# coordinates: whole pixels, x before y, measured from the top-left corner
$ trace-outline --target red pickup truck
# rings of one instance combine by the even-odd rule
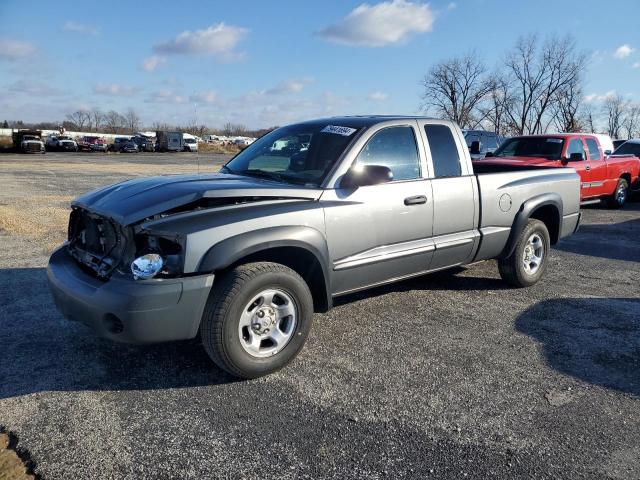
[[[490,170],[493,165],[499,172],[509,168],[517,169],[536,167],[560,167],[569,166],[574,168],[581,178],[581,200],[583,204],[595,202],[603,198],[611,208],[621,208],[625,203],[631,189],[640,189],[640,158],[631,155],[615,156],[605,155],[596,135],[573,134],[557,134],[522,136],[509,138],[492,154],[473,163],[485,171]]]

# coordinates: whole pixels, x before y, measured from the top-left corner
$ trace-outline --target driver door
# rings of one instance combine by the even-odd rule
[[[415,121],[409,120],[404,123],[373,127],[358,149],[353,165],[363,164],[387,166],[393,173],[393,180],[383,184],[346,188],[339,185],[334,189],[326,191],[322,198],[325,210],[326,232],[333,271],[332,284],[333,294],[341,294],[428,270],[431,262],[434,246],[432,239],[433,200],[430,181],[425,176],[425,159]]]

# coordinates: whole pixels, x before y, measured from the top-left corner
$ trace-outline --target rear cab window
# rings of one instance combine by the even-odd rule
[[[601,157],[600,148],[599,150],[598,142],[593,138],[586,138],[586,141],[587,147],[589,151],[589,159],[592,160],[599,160]]]
[[[435,178],[458,177],[462,175],[462,170],[458,148],[451,129],[447,125],[433,124],[426,124],[424,127],[431,154]]]

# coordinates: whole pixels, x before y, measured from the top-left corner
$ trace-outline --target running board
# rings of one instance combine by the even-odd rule
[[[580,206],[584,206],[589,205],[600,203],[601,200],[599,199],[594,199],[592,200],[587,200],[580,202]]]

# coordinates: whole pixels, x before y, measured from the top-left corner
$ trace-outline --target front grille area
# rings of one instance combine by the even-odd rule
[[[42,151],[41,145],[38,143],[26,143],[24,147],[24,151],[38,153]]]
[[[115,223],[108,219],[79,208],[74,208],[71,212],[68,231],[69,247],[69,252],[82,266],[87,268],[99,278],[108,278],[120,262],[125,250],[125,238],[120,229]]]

